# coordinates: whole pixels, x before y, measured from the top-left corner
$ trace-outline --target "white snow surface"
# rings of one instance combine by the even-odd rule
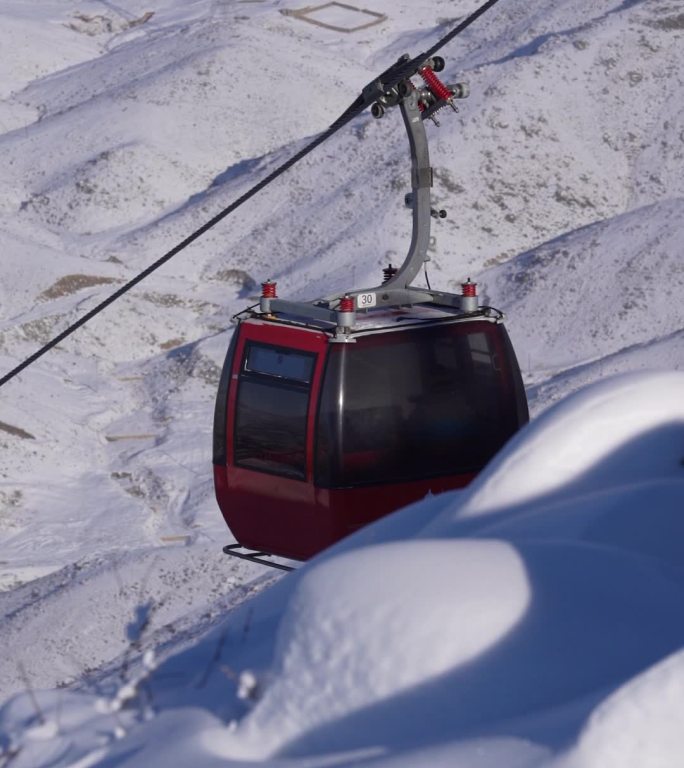
[[[0,768],[100,768],[237,765],[510,768],[680,768],[684,763],[684,330],[684,8],[658,0],[502,0],[445,49],[445,81],[469,81],[472,96],[428,129],[435,180],[433,197],[450,215],[434,223],[429,276],[433,287],[453,290],[470,275],[485,301],[504,310],[525,380],[533,418],[467,489],[426,499],[369,526],[285,577],[221,555],[230,538],[213,498],[210,458],[213,398],[235,313],[248,304],[261,279],[277,278],[281,297],[308,298],[377,283],[381,266],[401,262],[410,238],[408,149],[400,117],[361,117],[1,390],[0,421]],[[332,122],[370,80],[403,53],[424,50],[479,4],[475,0],[373,1],[353,9],[339,3],[310,16],[352,30],[346,34],[301,19],[306,7],[289,0],[0,0],[0,372],[10,369],[245,191]]]

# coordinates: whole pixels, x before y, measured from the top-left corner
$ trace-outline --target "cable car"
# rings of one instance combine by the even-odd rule
[[[277,297],[277,284],[267,280],[258,304],[240,314],[223,367],[215,409],[213,461],[215,492],[223,516],[237,542],[223,551],[262,562],[263,554],[305,560],[362,526],[428,494],[465,486],[528,419],[527,403],[515,354],[498,309],[479,305],[476,284],[467,279],[460,295],[410,286],[427,259],[431,217],[445,215],[431,209],[430,190],[432,182],[424,120],[468,91],[463,84],[444,86],[435,74],[444,63],[435,57],[418,70],[426,85],[418,88],[409,80],[379,97],[371,112],[380,118],[388,107],[399,105],[408,134],[412,161],[412,192],[406,197],[413,214],[413,232],[409,253],[400,269],[386,268],[384,282],[372,289],[354,290],[310,302],[290,301]]]

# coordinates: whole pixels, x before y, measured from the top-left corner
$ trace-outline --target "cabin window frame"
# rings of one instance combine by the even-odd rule
[[[308,438],[308,427],[314,378],[318,355],[316,352],[253,340],[245,342],[239,369],[235,402],[233,433],[233,464],[240,468],[295,480],[306,481],[309,449]],[[250,368],[250,356],[255,349],[275,352],[280,355],[291,355],[311,360],[307,377],[279,374],[273,370]],[[253,397],[253,403],[267,403],[264,393],[272,393],[271,408],[262,408],[262,413],[255,413],[251,416],[253,423],[245,425],[245,397]],[[298,457],[293,460],[284,459],[288,455]],[[288,398],[292,407],[288,410]],[[239,455],[246,450],[248,455]],[[295,421],[297,428],[292,428]]]

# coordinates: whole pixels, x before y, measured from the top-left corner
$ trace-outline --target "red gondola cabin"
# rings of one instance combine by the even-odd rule
[[[466,282],[462,296],[410,286],[427,260],[431,218],[443,218],[447,213],[431,209],[432,175],[423,120],[469,91],[463,83],[445,87],[434,74],[445,64],[435,56],[417,70],[427,87],[417,87],[408,79],[383,92],[380,80],[373,115],[380,118],[388,108],[399,105],[408,135],[412,162],[411,193],[405,197],[413,216],[413,233],[408,255],[399,269],[388,269],[383,285],[305,303],[278,299],[274,282],[265,282],[259,308],[243,312],[226,358],[217,399],[214,430],[214,473],[216,494],[223,516],[239,544],[251,550],[304,560],[356,529],[427,494],[465,486],[528,417],[526,400],[515,355],[498,310],[479,306],[474,283]],[[236,555],[233,546],[223,550]]]
[[[334,343],[335,335],[314,323],[302,326],[293,318],[265,319],[256,315],[240,322],[225,362],[217,400],[214,443],[214,476],[218,504],[236,540],[245,547],[303,560],[356,529],[429,493],[464,486],[527,419],[527,407],[518,367],[507,333],[497,313],[464,316],[442,307],[422,306],[411,309],[384,310],[358,318],[349,342]]]

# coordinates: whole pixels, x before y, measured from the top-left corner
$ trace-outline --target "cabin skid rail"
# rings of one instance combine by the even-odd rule
[[[225,545],[222,550],[227,555],[252,562],[261,565],[265,565],[279,570],[288,571],[297,570],[293,567],[265,559],[274,555],[263,551],[251,550],[239,544]]]

